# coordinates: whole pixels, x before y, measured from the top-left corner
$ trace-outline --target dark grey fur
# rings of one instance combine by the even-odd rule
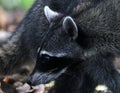
[[[40,46],[40,53],[45,50],[54,55],[52,61],[50,55],[42,55],[38,54],[38,58],[35,69],[28,80],[31,84],[36,85],[36,84],[49,82],[50,80],[56,79],[55,87],[49,92],[62,93],[93,93],[94,88],[98,84],[104,84],[108,86],[114,93],[120,93],[120,75],[117,70],[114,64],[115,58],[120,56],[120,22],[119,24],[120,18],[120,4],[119,0],[37,0],[24,19],[19,25],[16,29],[16,31],[8,43],[4,45],[0,50],[0,72],[3,73],[8,70],[16,66],[20,66],[20,63],[24,62],[29,57],[35,60],[37,54],[37,50]],[[75,21],[79,31],[77,40],[72,40],[70,36],[65,31],[62,27],[62,23],[64,19],[67,15],[71,16]],[[63,15],[53,21],[55,24],[49,27],[49,32],[47,32],[49,26],[43,12],[43,9],[46,4],[55,11],[62,13]],[[56,58],[56,54],[60,53],[66,53],[67,55],[61,58]],[[56,72],[59,77],[56,78]],[[62,68],[65,71],[61,71]],[[61,76],[58,75],[60,72]],[[56,71],[56,67],[57,69],[59,71]],[[35,73],[37,69],[37,74]],[[55,64],[51,62],[55,62]]]
[[[50,91],[50,93],[93,93],[94,89],[97,84],[104,84],[109,87],[112,92],[115,93],[119,93],[120,91],[120,73],[118,72],[118,68],[116,68],[116,66],[115,59],[120,57],[120,16],[120,4],[119,0],[79,0],[79,3],[77,0],[71,4],[66,10],[66,12],[61,15],[56,17],[50,24],[50,26],[48,34],[47,34],[42,46],[40,50],[40,55],[39,53],[38,58],[35,69],[31,75],[28,80],[30,84],[35,85],[41,83],[46,83],[50,81],[51,80],[56,79],[56,82],[55,86],[54,86],[53,90]],[[74,19],[79,31],[77,32],[78,36],[74,41],[72,38],[69,31],[73,31],[74,26],[68,25],[68,30],[64,29],[63,24],[62,26],[63,20],[67,17],[65,16],[70,16]],[[54,74],[58,75],[59,71],[57,74],[56,68],[58,69],[63,67],[65,70],[64,65],[66,63],[71,63],[72,65],[68,64],[67,67],[68,67],[66,71],[61,74],[61,76],[57,77],[57,80]],[[56,55],[56,54],[60,54],[62,53],[67,54],[61,57],[65,60],[63,60],[63,64]],[[46,54],[41,55],[42,51],[47,51]],[[60,61],[61,65],[56,64],[56,57],[57,59],[58,64]],[[50,66],[50,64],[54,64],[56,66]],[[67,59],[72,59],[70,60]],[[77,62],[75,63],[72,62]]]

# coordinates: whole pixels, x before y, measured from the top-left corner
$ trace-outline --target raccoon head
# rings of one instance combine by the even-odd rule
[[[80,58],[82,51],[79,45],[76,40],[78,37],[78,28],[75,22],[72,17],[68,16],[64,16],[63,14],[59,13],[56,12],[51,10],[48,6],[45,6],[44,10],[45,16],[46,16],[48,20],[50,25],[49,26],[48,32],[45,36],[40,47],[38,54],[38,56],[37,60],[36,65],[33,72],[28,79],[28,82],[33,85],[36,85],[42,83],[47,83],[57,78],[63,73],[66,71],[69,66],[75,62],[79,62],[80,61],[79,57]]]

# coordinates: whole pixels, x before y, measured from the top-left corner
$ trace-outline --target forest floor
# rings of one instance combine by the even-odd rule
[[[53,86],[54,86],[55,81],[53,81],[48,84],[42,84],[35,86],[31,86],[26,83],[26,81],[25,81],[27,77],[29,72],[30,72],[28,68],[23,68],[25,69],[22,69],[20,73],[12,74],[14,75],[4,76],[2,77],[0,83],[0,93],[48,93],[48,90]],[[95,88],[95,92],[93,93],[111,93],[113,92],[109,91],[107,87],[103,85],[99,85]]]

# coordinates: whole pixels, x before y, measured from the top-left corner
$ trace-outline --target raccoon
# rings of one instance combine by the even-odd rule
[[[120,15],[119,8],[119,4],[120,6],[119,0],[83,0],[75,7],[71,9],[71,8],[67,10],[66,14],[56,11],[51,10],[47,5],[44,9],[44,12],[49,22],[49,26],[48,33],[47,33],[39,50],[37,61],[33,72],[28,79],[28,83],[32,85],[38,85],[38,84],[50,82],[51,80],[55,80],[55,85],[51,91],[49,92],[52,93],[93,93],[96,85],[100,84],[104,84],[105,85],[114,93],[119,93],[120,89],[120,75],[119,71],[120,63],[119,58],[120,54],[120,50],[119,43],[120,45],[119,26],[119,18],[118,16]],[[68,64],[66,65],[64,67],[64,64]]]
[[[119,87],[120,83],[119,64],[119,33],[119,4],[120,6],[119,0],[63,0],[65,1],[59,0],[36,0],[32,7],[21,23],[18,26],[8,42],[2,45],[0,49],[0,74],[6,74],[16,68],[17,68],[27,60],[29,59],[37,62],[35,68],[33,72],[28,79],[28,83],[32,85],[37,85],[41,83],[46,83],[51,81],[55,79],[56,82],[54,87],[50,91],[50,93],[81,93],[93,93],[94,88],[98,84],[105,84],[109,89],[115,93],[119,93],[120,89]],[[50,7],[45,7],[47,5]],[[39,50],[39,52],[36,51]]]

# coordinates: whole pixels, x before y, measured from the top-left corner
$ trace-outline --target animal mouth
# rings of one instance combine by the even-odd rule
[[[64,57],[59,57],[61,58],[55,57],[50,57],[45,55],[43,56],[38,58],[36,64],[35,68],[34,69],[32,74],[31,72],[31,74],[28,79],[29,80],[27,80],[29,84],[34,86],[42,84],[46,85],[45,84],[47,84],[47,85],[52,84],[49,82],[54,81],[56,81],[60,76],[66,72],[69,67],[70,66],[75,63],[77,62],[78,63],[77,61],[70,58]]]
[[[58,79],[60,75],[61,77],[62,74],[66,72],[67,68],[67,67],[62,68],[64,69],[58,70],[57,68],[52,71],[50,71],[50,75],[49,73],[45,78],[44,76],[42,77],[47,79],[45,80],[44,78],[43,82],[41,81],[42,84],[48,84],[52,81],[56,81],[57,77]]]
[[[66,62],[60,59],[55,58],[51,58],[47,60],[45,59],[38,59],[37,62],[38,62],[35,67],[33,71],[29,77],[28,76],[27,82],[31,85],[36,86],[34,85],[46,84],[54,80],[55,80],[61,75],[65,72],[66,72],[68,66],[70,65],[69,62],[66,61]]]
[[[55,80],[61,75],[66,72],[66,71],[69,67],[70,66],[75,63],[79,63],[78,62],[73,60],[73,59],[63,57],[61,58],[52,57],[47,60],[46,59],[42,60],[41,64],[39,61],[40,64],[39,65],[40,69],[39,69],[41,77],[40,82],[41,84],[45,84],[50,82],[51,81]]]
[[[45,91],[49,91],[51,89],[55,86],[56,79],[60,77],[58,76],[60,76],[64,73],[65,73],[68,67],[66,67],[61,70],[56,74],[55,75],[54,79],[52,79],[44,84],[45,89],[44,87]]]

